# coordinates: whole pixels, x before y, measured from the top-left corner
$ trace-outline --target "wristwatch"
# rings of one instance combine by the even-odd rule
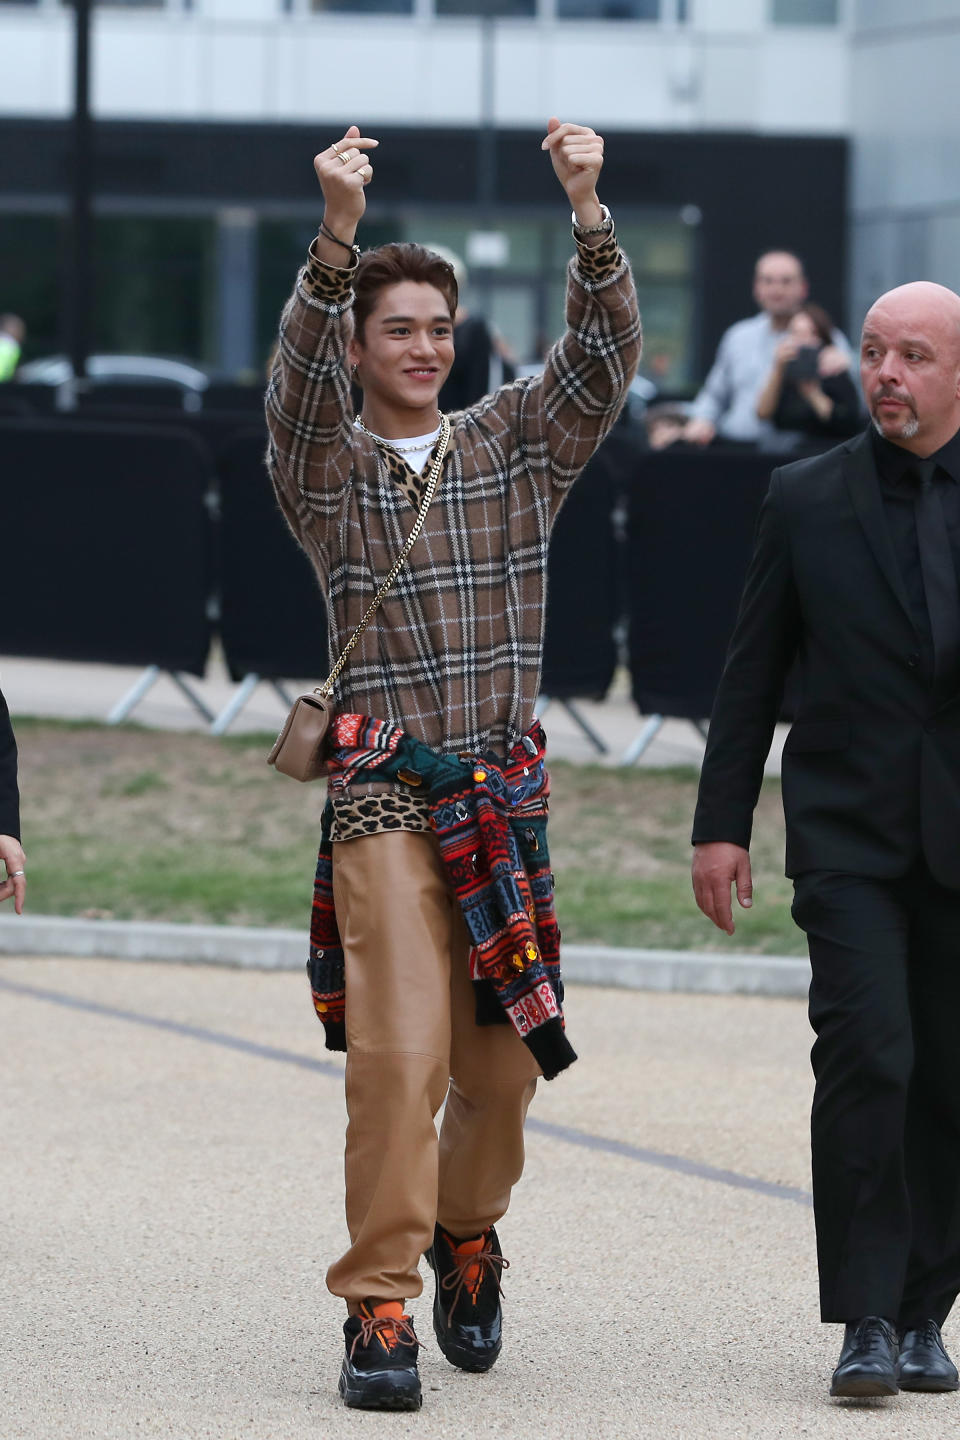
[[[571,215],[573,233],[575,238],[589,236],[611,231],[613,227],[612,217],[607,206],[601,203],[602,220],[596,225],[588,227],[580,226],[575,211]]]

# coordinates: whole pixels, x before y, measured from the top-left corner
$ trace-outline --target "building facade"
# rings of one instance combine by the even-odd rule
[[[229,373],[259,374],[269,351],[279,307],[316,226],[320,202],[311,157],[354,120],[381,140],[361,243],[404,237],[445,244],[463,255],[471,270],[467,301],[486,310],[520,360],[533,359],[560,330],[570,221],[539,141],[551,113],[591,123],[609,138],[603,189],[637,273],[647,332],[646,365],[663,387],[683,391],[699,380],[724,326],[749,311],[751,263],[764,247],[790,247],[804,255],[817,298],[842,320],[846,315],[847,169],[860,30],[852,0],[160,0],[104,1],[95,10],[92,65],[96,207],[96,347],[182,355]],[[26,315],[33,354],[62,348],[62,295],[71,161],[72,9],[60,0],[0,0],[0,44],[6,80],[0,98],[0,306]]]

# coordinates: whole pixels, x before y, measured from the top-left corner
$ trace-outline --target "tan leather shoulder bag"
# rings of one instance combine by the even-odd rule
[[[326,773],[326,743],[335,708],[331,698],[334,685],[354,648],[397,579],[419,536],[437,488],[450,437],[450,424],[446,415],[442,415],[438,447],[415,524],[398,558],[339,657],[327,679],[322,685],[296,699],[266,760],[281,773],[303,782],[315,780]]]

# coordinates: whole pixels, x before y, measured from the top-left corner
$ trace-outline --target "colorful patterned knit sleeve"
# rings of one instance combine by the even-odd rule
[[[578,242],[576,255],[568,268],[567,309],[567,332],[548,354],[543,375],[520,391],[519,428],[531,469],[544,472],[559,503],[612,426],[624,402],[639,361],[641,349],[641,327],[632,272],[613,232],[596,248]]]
[[[294,291],[282,312],[278,346],[266,396],[266,409],[269,437],[267,464],[282,507],[296,535],[302,536],[316,514],[332,514],[342,500],[351,475],[352,408],[346,348],[352,331],[352,267],[340,269],[322,264],[311,245],[307,264],[299,274]]]

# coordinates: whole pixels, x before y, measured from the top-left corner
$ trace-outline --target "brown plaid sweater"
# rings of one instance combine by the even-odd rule
[[[572,483],[613,424],[640,357],[640,322],[630,268],[613,237],[594,249],[579,245],[568,275],[567,332],[549,354],[543,375],[514,382],[451,418],[452,433],[441,480],[424,528],[398,580],[350,657],[336,690],[338,708],[375,717],[402,728],[439,752],[506,755],[531,723],[538,693],[545,613],[547,552],[552,523]],[[346,347],[352,332],[351,270],[324,266],[311,252],[282,315],[278,353],[267,393],[268,467],[283,513],[314,566],[327,601],[331,662],[339,654],[401,549],[416,518],[414,478],[402,460],[354,427]],[[428,828],[415,799],[392,785],[351,786],[351,798],[337,801],[339,838],[386,828]],[[386,805],[368,798],[390,793]]]

